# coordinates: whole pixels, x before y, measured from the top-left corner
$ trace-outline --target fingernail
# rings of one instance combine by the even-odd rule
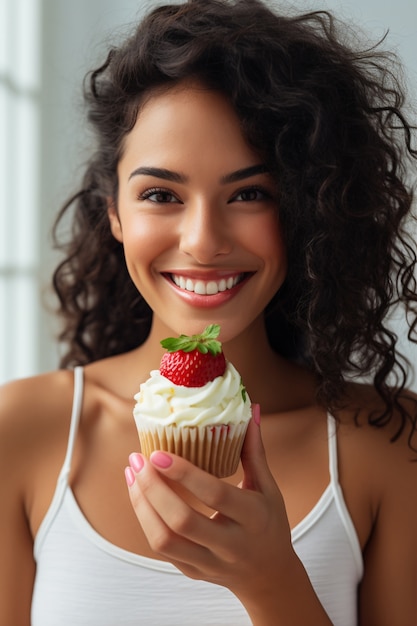
[[[168,455],[161,451],[156,451],[151,454],[150,459],[153,465],[154,465],[159,468],[165,469],[171,466],[173,461],[172,460],[171,456]]]
[[[258,404],[253,404],[252,409],[252,414],[255,424],[259,426],[260,424],[261,419],[260,410],[260,405]]]
[[[139,473],[143,467],[144,463],[143,458],[140,454],[136,453],[132,453],[129,457],[129,462],[131,467],[134,471],[135,473]]]
[[[130,487],[134,484],[135,480],[135,475],[131,467],[126,467],[125,470],[125,476],[128,487]]]

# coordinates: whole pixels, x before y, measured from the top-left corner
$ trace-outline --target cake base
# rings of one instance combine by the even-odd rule
[[[220,478],[229,476],[235,473],[238,467],[242,448],[247,428],[247,423],[198,427],[156,426],[149,421],[139,418],[140,422],[137,426],[142,452],[147,458],[154,450],[162,450],[176,454],[186,459],[202,469]]]

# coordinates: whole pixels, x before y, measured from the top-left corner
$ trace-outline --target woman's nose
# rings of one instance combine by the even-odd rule
[[[206,202],[199,202],[187,207],[183,213],[180,228],[180,249],[183,253],[193,257],[199,264],[207,264],[213,261],[217,256],[229,254],[232,249],[232,242],[228,225],[223,212],[213,205]]]

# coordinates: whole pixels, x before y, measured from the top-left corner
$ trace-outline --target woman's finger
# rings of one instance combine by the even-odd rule
[[[252,418],[248,426],[246,436],[242,450],[241,459],[244,472],[244,477],[240,486],[244,489],[257,491],[266,495],[276,495],[278,488],[267,463],[266,455],[261,436],[260,421],[260,408],[257,403],[252,406]]]
[[[151,548],[157,554],[179,562],[193,564],[201,559],[206,563],[209,557],[208,550],[202,545],[192,541],[192,535],[191,522],[176,521],[187,514],[183,511],[187,508],[194,518],[194,524],[198,525],[199,514],[192,510],[166,485],[161,477],[151,468],[145,469],[147,461],[142,455],[130,455],[136,459],[135,470],[130,467],[126,468],[126,475],[129,488],[129,495],[132,505]],[[154,473],[153,479],[143,479],[144,474]],[[142,465],[140,472],[137,471],[138,462]],[[186,527],[187,523],[190,527],[188,533]],[[143,471],[140,480],[139,475]]]
[[[152,548],[157,552],[172,559],[176,559],[192,564],[202,563],[206,569],[209,565],[209,556],[211,556],[213,566],[217,560],[228,562],[235,559],[236,543],[240,535],[235,523],[225,517],[220,520],[202,513],[198,509],[200,502],[193,498],[191,502],[185,491],[175,482],[160,474],[142,455],[131,455],[132,466],[139,457],[142,466],[130,488],[132,503]]]
[[[257,510],[258,496],[255,492],[243,492],[239,487],[223,481],[216,477],[204,471],[182,458],[167,452],[158,451],[151,454],[150,461],[154,468],[166,478],[185,489],[199,504],[207,507],[206,513],[210,515],[214,512],[220,513],[225,520],[229,520],[245,527],[248,517],[248,510],[252,509]]]

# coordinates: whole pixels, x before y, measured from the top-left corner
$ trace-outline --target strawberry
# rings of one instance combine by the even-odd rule
[[[181,335],[177,338],[168,338],[161,341],[161,345],[169,351],[162,357],[160,365],[160,373],[175,384],[188,387],[200,387],[224,373],[226,366],[226,361],[222,349],[221,342],[216,339],[220,331],[220,325],[211,324],[201,334],[189,336]]]

